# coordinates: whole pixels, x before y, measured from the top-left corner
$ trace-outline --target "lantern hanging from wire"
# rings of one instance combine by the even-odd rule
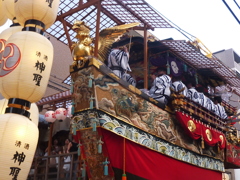
[[[48,110],[45,114],[45,120],[50,123],[51,123],[55,122],[56,118],[55,112],[51,110],[49,112]]]
[[[6,15],[6,11],[4,5],[5,1],[3,1],[1,0],[0,3],[0,26],[4,25],[6,23],[7,19],[8,19]]]
[[[39,1],[33,0],[29,0],[25,1],[21,0],[22,1],[18,0],[19,1],[15,1],[15,13],[18,21],[22,26],[26,25],[25,26],[30,28],[33,27],[29,25],[29,27],[27,24],[31,21],[38,21],[42,22],[45,26],[45,29],[49,28],[55,21],[57,12],[58,12],[59,0],[49,0],[43,1],[37,0]]]
[[[39,111],[37,106],[36,103],[31,103],[30,109],[28,111],[30,114],[29,119],[37,126],[38,126],[39,118]],[[4,99],[6,98],[0,100],[0,114],[4,114],[8,106],[8,99]]]
[[[10,27],[1,32],[0,37],[0,41],[2,39],[6,41],[7,41],[9,37],[13,34],[17,32],[20,32],[21,31],[23,27],[19,25],[20,26],[16,26],[14,25]]]
[[[33,122],[29,120],[30,113],[26,109],[30,109],[30,104],[26,101],[23,100],[9,99],[8,106],[6,109],[5,114],[0,115],[0,135],[1,133],[0,140],[0,170],[1,178],[5,180],[16,179],[27,179],[27,175],[28,175],[35,152],[38,140],[38,128]],[[23,109],[17,107],[22,105]]]
[[[51,43],[43,35],[46,28],[45,25],[50,26],[56,18],[59,0],[49,1],[38,1],[34,0],[22,1],[5,0],[5,2],[13,3],[15,7],[10,9],[16,12],[15,13],[16,19],[19,19],[23,27],[23,31],[15,33],[9,37],[6,43],[4,51],[0,52],[1,59],[0,80],[0,93],[7,99],[9,99],[8,106],[6,109],[5,114],[0,115],[0,135],[0,170],[1,178],[5,180],[14,179],[27,179],[28,174],[30,169],[38,140],[38,129],[36,125],[29,120],[30,114],[28,111],[31,104],[40,100],[44,94],[48,83],[53,59],[53,48]],[[34,14],[44,14],[40,19]],[[45,7],[46,3],[49,7]]]
[[[11,20],[15,19],[16,15],[15,17],[14,2],[14,0],[4,0],[4,2],[3,6],[5,10],[6,14],[7,17]]]
[[[62,121],[66,119],[67,114],[67,110],[64,108],[58,108],[55,112],[56,118],[57,120]]]
[[[32,102],[36,102],[40,100],[44,94],[47,87],[48,81],[50,76],[50,72],[52,67],[53,55],[53,48],[51,42],[43,36],[39,34],[34,32],[22,31],[23,32],[18,32],[12,35],[8,40],[2,55],[2,64],[0,74],[0,91],[3,96],[8,99],[12,97],[23,99]]]

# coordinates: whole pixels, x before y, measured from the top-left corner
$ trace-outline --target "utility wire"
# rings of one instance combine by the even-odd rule
[[[237,21],[240,25],[240,22],[236,15],[235,14],[226,2],[225,0],[222,0],[223,2],[231,13]],[[233,1],[236,3],[238,7],[239,7],[237,3],[238,2],[235,2],[235,0]]]
[[[179,27],[179,26],[172,22],[172,21],[162,14],[161,13],[149,4],[149,6],[151,6],[151,8],[155,10],[157,12],[165,19],[173,26],[173,28],[180,32],[181,34],[191,41],[193,41],[193,38],[197,39],[196,38],[196,37],[184,30]],[[192,37],[189,37],[190,36]]]

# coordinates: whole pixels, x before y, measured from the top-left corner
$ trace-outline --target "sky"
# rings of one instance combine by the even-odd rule
[[[221,0],[146,0],[149,4],[172,22],[185,31],[196,37],[201,40],[206,47],[212,52],[216,52],[224,49],[228,49],[233,48],[236,53],[240,56],[240,26],[238,23]],[[189,40],[175,29],[165,28],[160,29],[155,29],[152,33],[160,39],[164,39],[172,37],[176,40]],[[233,2],[233,0],[225,0],[231,6],[235,13],[240,19],[240,11],[237,7]],[[8,21],[3,27],[0,27],[0,32],[8,27],[12,23]]]
[[[204,45],[212,52],[216,52],[220,50],[232,48],[240,56],[240,25],[235,19],[225,5],[222,0],[146,0],[148,3],[180,28],[201,40]],[[175,29],[155,29],[153,33],[156,36],[161,39],[165,39],[171,37],[177,40],[184,40],[188,39]],[[233,0],[225,0],[232,8],[236,15],[240,20],[240,11],[234,3]]]

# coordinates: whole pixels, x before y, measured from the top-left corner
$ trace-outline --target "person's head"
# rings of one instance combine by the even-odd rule
[[[54,139],[53,144],[56,145],[58,144],[58,140],[56,139]]]
[[[222,102],[222,100],[221,96],[215,96],[214,99],[214,103],[217,104]]]
[[[69,144],[70,142],[69,138],[68,140],[67,138],[65,141],[65,144]]]
[[[150,76],[153,81],[158,75],[157,71],[150,73]]]
[[[156,69],[157,75],[160,76],[166,74],[166,68],[162,67],[160,67]]]
[[[196,88],[197,91],[203,93],[204,93],[204,87],[200,86]]]
[[[196,86],[196,85],[195,81],[191,80],[188,80],[187,83],[187,88],[191,88]]]

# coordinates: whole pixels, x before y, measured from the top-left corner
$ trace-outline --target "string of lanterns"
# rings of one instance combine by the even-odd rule
[[[45,120],[50,123],[53,123],[57,120],[61,121],[65,120],[68,114],[68,111],[64,108],[57,108],[59,109],[54,110],[56,111],[50,110],[45,113]]]
[[[56,18],[59,4],[59,0],[55,0],[47,1],[43,0],[39,1],[33,0],[24,1],[16,0],[5,0],[0,2],[0,26],[6,22],[4,15],[11,20],[17,21],[22,26],[18,26],[18,30],[13,31],[13,28],[9,28],[7,35],[1,34],[0,37],[0,92],[7,101],[7,107],[4,107],[5,111],[4,114],[0,114],[0,169],[1,179],[7,180],[14,179],[27,179],[28,174],[32,163],[38,141],[39,132],[36,123],[38,120],[38,110],[33,110],[36,102],[40,100],[44,95],[50,75],[53,59],[53,47],[50,41],[43,36],[45,30],[52,25]]]

